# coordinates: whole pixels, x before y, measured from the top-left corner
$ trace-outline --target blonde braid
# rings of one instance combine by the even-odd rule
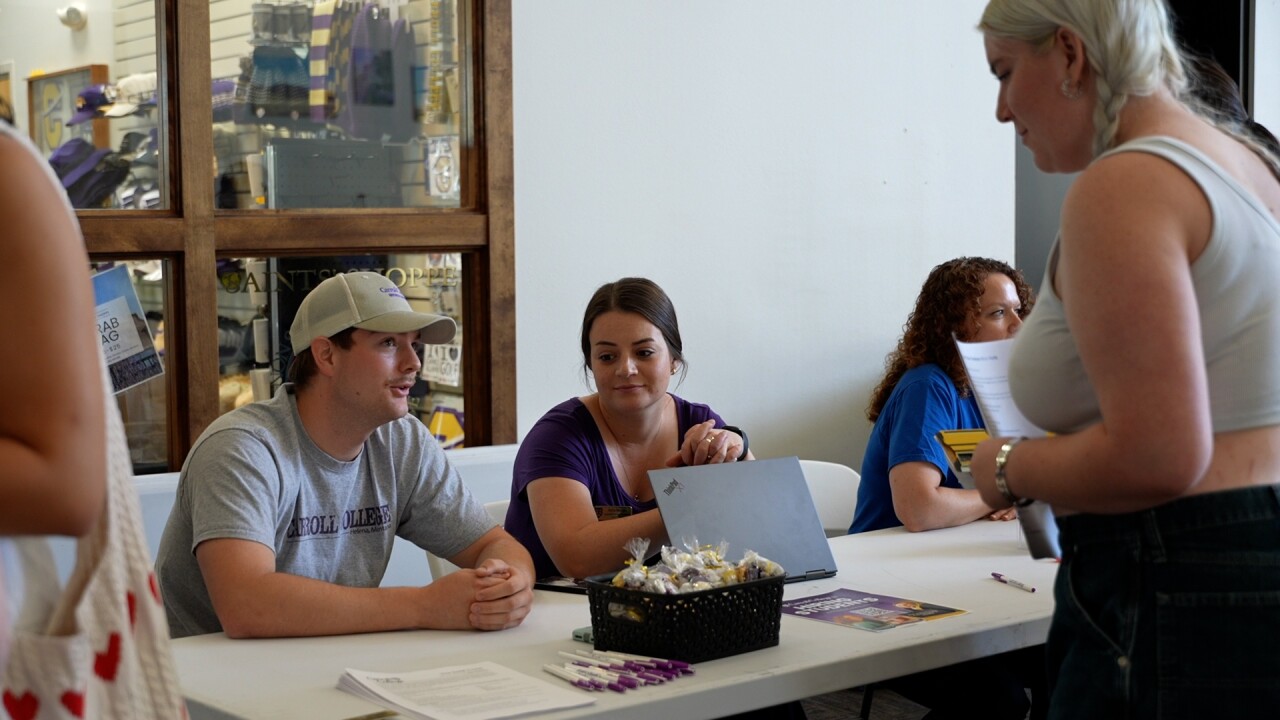
[[[1096,82],[1096,89],[1098,100],[1093,112],[1095,131],[1093,149],[1095,157],[1113,146],[1118,131],[1120,111],[1128,100],[1129,95],[1115,92],[1106,77],[1099,73]]]

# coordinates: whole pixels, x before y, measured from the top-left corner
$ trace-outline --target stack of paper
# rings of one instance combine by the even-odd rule
[[[398,712],[408,717],[435,720],[490,720],[591,704],[595,701],[586,695],[568,690],[528,676],[492,662],[483,662],[472,665],[446,667],[406,673],[379,673],[347,669],[339,679],[338,688]]]

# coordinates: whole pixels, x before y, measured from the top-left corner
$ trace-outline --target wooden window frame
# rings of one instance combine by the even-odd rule
[[[415,252],[464,252],[464,335],[467,339],[464,379],[467,445],[484,445],[516,442],[515,367],[514,195],[510,0],[470,0],[469,45],[474,104],[470,109],[474,140],[464,151],[462,209],[312,210],[222,210],[215,208],[214,193],[209,3],[205,0],[158,0],[158,63],[168,100],[165,122],[169,145],[170,209],[153,211],[94,211],[78,213],[88,251],[94,260],[161,258],[168,260],[166,344],[169,468],[178,469],[195,439],[218,416],[217,259],[230,257]]]

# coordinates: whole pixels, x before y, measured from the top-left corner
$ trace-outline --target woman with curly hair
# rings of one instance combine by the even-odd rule
[[[1015,334],[1034,304],[1033,294],[1020,272],[1000,261],[976,257],[960,257],[935,266],[926,279],[896,349],[886,359],[886,374],[874,392],[866,413],[874,425],[864,457],[852,533],[902,526],[913,532],[960,525],[984,517],[996,520],[1012,520],[1017,513],[1005,503],[1001,510],[984,502],[976,490],[962,489],[934,435],[940,430],[985,427],[954,340],[980,342],[1007,339]],[[930,710],[928,720],[967,717],[1014,719],[1045,717],[1043,645],[888,680],[884,685]]]
[[[1017,516],[1011,508],[998,509],[984,503],[976,490],[962,489],[934,435],[941,430],[985,427],[955,344],[955,338],[973,343],[1011,338],[1033,306],[1032,292],[1020,272],[1000,261],[975,257],[962,257],[937,265],[927,277],[896,349],[886,359],[886,374],[873,393],[866,415],[874,424],[864,457],[855,515],[850,534],[904,525],[911,532],[961,525],[983,517],[1006,520]]]

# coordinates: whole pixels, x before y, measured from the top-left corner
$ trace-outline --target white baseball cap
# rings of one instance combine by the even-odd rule
[[[290,329],[290,341],[295,355],[309,348],[312,340],[321,337],[331,337],[351,327],[377,332],[399,333],[417,331],[422,342],[430,344],[448,343],[455,335],[456,325],[450,317],[413,311],[400,289],[384,275],[371,272],[355,272],[335,275],[318,284],[302,301]]]
[[[110,117],[124,117],[137,112],[140,107],[156,105],[157,72],[148,72],[130,75],[119,79],[114,85],[117,97],[113,105],[104,108],[103,115]]]

